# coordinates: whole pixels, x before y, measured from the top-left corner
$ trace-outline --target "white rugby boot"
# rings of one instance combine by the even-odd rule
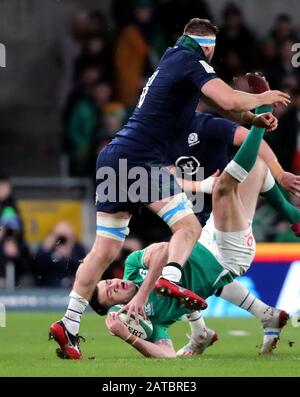
[[[189,343],[181,348],[176,354],[177,357],[184,356],[190,356],[199,355],[203,354],[204,351],[215,342],[218,340],[218,336],[216,332],[212,329],[206,328],[205,332],[201,335],[194,337],[196,336],[191,336],[187,335],[189,339]]]
[[[262,354],[270,354],[276,349],[278,341],[279,341],[281,332],[283,327],[287,324],[289,317],[288,313],[283,310],[278,309],[274,308],[270,308],[270,313],[266,319],[262,320],[262,324],[264,331],[263,344],[261,345],[259,353]]]

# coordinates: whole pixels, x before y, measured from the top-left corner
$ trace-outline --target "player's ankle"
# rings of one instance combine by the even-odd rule
[[[74,336],[78,335],[79,331],[79,328],[80,324],[76,324],[76,325],[71,322],[64,316],[61,320],[63,323],[67,332],[73,336]]]
[[[181,278],[182,274],[182,266],[179,264],[175,262],[168,262],[163,269],[162,274],[163,278],[167,279],[169,281],[175,282],[179,282]]]

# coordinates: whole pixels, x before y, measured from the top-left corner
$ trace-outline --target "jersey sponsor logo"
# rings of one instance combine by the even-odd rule
[[[205,61],[203,60],[199,60],[199,62],[203,67],[207,73],[215,73],[215,72],[214,68]]]
[[[199,138],[197,133],[195,132],[191,133],[190,133],[188,137],[188,143],[189,147],[193,146],[199,143]]]
[[[128,324],[128,329],[130,333],[138,337],[141,337],[142,334],[143,333],[133,328],[129,325]]]
[[[200,166],[200,162],[193,156],[188,156],[190,157],[184,156],[182,156],[178,158],[175,163],[175,166],[180,169],[181,172],[186,174],[188,175],[192,175],[196,174]]]

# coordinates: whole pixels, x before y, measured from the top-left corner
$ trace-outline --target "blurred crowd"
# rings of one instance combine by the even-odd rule
[[[208,18],[213,21],[208,2],[200,0],[171,0],[162,2],[153,0],[111,0],[111,13],[114,21],[109,21],[100,10],[84,11],[75,16],[70,27],[69,35],[63,39],[60,97],[61,117],[64,132],[62,143],[63,151],[68,160],[68,172],[70,176],[94,178],[96,156],[128,119],[147,80],[157,66],[160,58],[167,46],[172,46],[181,33],[186,22],[193,17]],[[275,113],[279,120],[278,131],[266,137],[286,171],[300,174],[300,69],[292,66],[292,44],[299,41],[299,33],[291,16],[283,14],[277,16],[270,31],[263,37],[259,37],[248,25],[241,10],[235,4],[227,3],[223,11],[213,64],[219,76],[232,85],[233,78],[251,71],[262,71],[266,76],[272,89],[281,89],[292,94],[292,104],[286,109],[277,106]],[[23,224],[13,196],[12,189],[8,177],[0,175],[0,288],[7,282],[5,276],[10,264],[14,264],[16,282],[23,286],[68,287],[72,284],[78,263],[85,256],[85,248],[75,237],[71,225],[64,221],[60,222],[32,253],[24,240]],[[131,224],[131,237],[127,240],[120,256],[108,270],[106,275],[116,277],[122,274],[122,262],[128,253],[152,242],[169,238],[170,232],[160,219],[143,209]],[[295,241],[288,225],[265,202],[260,202],[254,224],[257,241]],[[292,197],[294,204],[300,205],[299,198]],[[200,103],[199,109],[210,110]]]
[[[0,175],[0,288],[18,288],[35,287],[69,288],[72,286],[78,265],[82,261],[86,254],[86,250],[82,243],[77,240],[72,225],[66,221],[61,221],[55,225],[43,241],[34,248],[28,245],[24,236],[24,231],[22,218],[13,195],[13,190],[9,178],[5,175]],[[118,257],[106,273],[108,277],[122,277],[124,259],[132,252],[142,248],[142,242],[137,238],[131,236],[126,241],[123,249]]]

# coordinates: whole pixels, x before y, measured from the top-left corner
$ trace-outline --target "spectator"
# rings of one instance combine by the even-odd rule
[[[99,69],[100,78],[108,80],[112,78],[111,71],[112,73],[112,66],[111,51],[110,46],[105,37],[98,35],[94,34],[83,44],[82,50],[80,54],[75,61],[75,65],[74,69],[75,75],[75,81],[78,79],[83,70],[89,66],[93,66]]]
[[[33,273],[33,263],[29,249],[22,237],[21,233],[21,229],[18,228],[17,224],[13,224],[9,223],[5,223],[0,235],[0,287],[4,285],[4,280],[7,276],[7,266],[11,263],[14,267],[14,279],[11,283],[24,287],[33,286],[34,282]]]
[[[3,174],[0,174],[0,227],[6,227],[11,229],[15,229],[19,230],[21,236],[23,236],[23,225],[22,220],[13,195],[13,191],[12,186],[9,179],[7,175]]]
[[[229,3],[225,8],[223,14],[224,20],[224,24],[219,31],[214,59],[218,67],[222,63],[221,76],[224,65],[230,71],[232,68],[235,73],[239,70],[243,71],[244,68],[251,69],[256,59],[255,53],[256,43],[255,37],[245,24],[241,12],[239,8],[233,4]],[[226,75],[227,82],[232,79],[233,75],[230,76]],[[243,66],[242,68],[241,62],[243,62]],[[230,64],[226,64],[227,61]]]
[[[38,286],[45,287],[59,287],[68,288],[72,285],[77,268],[80,260],[84,258],[86,253],[84,248],[81,243],[76,240],[72,226],[67,222],[62,221],[56,225],[52,232],[48,235],[44,241],[38,249],[35,260],[35,271],[36,273]]]
[[[294,28],[293,27],[291,19],[289,15],[285,14],[282,14],[278,15],[275,21],[274,27],[270,30],[269,36],[274,42],[277,47],[287,40],[292,40],[293,42],[297,41],[297,35]]]
[[[108,40],[110,35],[107,20],[105,16],[101,11],[97,10],[92,10],[89,14],[89,31],[91,35],[96,35],[107,38],[105,39]]]
[[[62,67],[63,71],[62,76],[62,83],[60,97],[60,103],[62,107],[64,106],[67,98],[73,90],[74,80],[74,68],[75,60],[81,52],[82,47],[89,34],[89,26],[90,22],[88,13],[82,12],[76,15],[72,23],[71,31],[68,37],[63,41],[61,53],[62,61]]]
[[[73,110],[75,104],[86,95],[89,90],[100,80],[100,71],[98,67],[93,65],[89,65],[82,69],[78,80],[74,86],[67,99],[63,111],[62,121],[65,127],[69,121],[70,116]]]
[[[277,52],[277,48],[273,39],[269,37],[265,39],[264,39],[260,45],[259,56],[259,66],[264,73],[268,80],[269,82],[270,80],[270,75],[274,64],[277,60],[278,53]]]
[[[110,99],[112,91],[110,85],[104,81],[100,81],[88,89],[86,95],[76,103],[71,113],[67,127],[66,140],[70,158],[70,174],[73,176],[90,176],[94,171],[96,156],[96,136],[101,124],[101,107]]]
[[[133,107],[136,103],[140,90],[144,86],[146,77],[150,76],[158,64],[159,58],[165,48],[165,44],[162,36],[156,25],[152,22],[153,9],[151,0],[136,0],[134,10],[134,19],[132,23],[122,29],[116,44],[115,55],[116,79],[116,87],[118,99],[127,107]]]
[[[126,115],[126,111],[124,107],[121,103],[117,102],[109,102],[103,106],[102,111],[103,123],[102,127],[99,132],[98,141],[98,151],[102,149],[105,145],[109,143],[111,139],[115,136],[116,132],[120,130],[125,120]]]
[[[287,39],[281,43],[278,54],[278,58],[277,62],[274,62],[268,76],[270,84],[273,89],[280,89],[282,80],[289,76],[294,76],[298,81],[300,77],[300,73],[299,68],[295,68],[292,63],[292,58],[294,54],[292,50],[293,40]]]
[[[124,27],[132,22],[132,14],[134,2],[136,0],[122,0],[120,3],[120,0],[112,0],[111,3],[111,12],[114,22],[116,25],[116,30],[118,31]]]
[[[6,267],[9,262],[14,265],[15,278],[14,282],[25,286],[32,285],[33,281],[32,268],[32,262],[29,249],[23,237],[23,223],[13,195],[13,190],[9,178],[5,175],[1,175],[0,178],[0,280],[1,278],[0,286],[4,284],[4,279],[6,276]]]

